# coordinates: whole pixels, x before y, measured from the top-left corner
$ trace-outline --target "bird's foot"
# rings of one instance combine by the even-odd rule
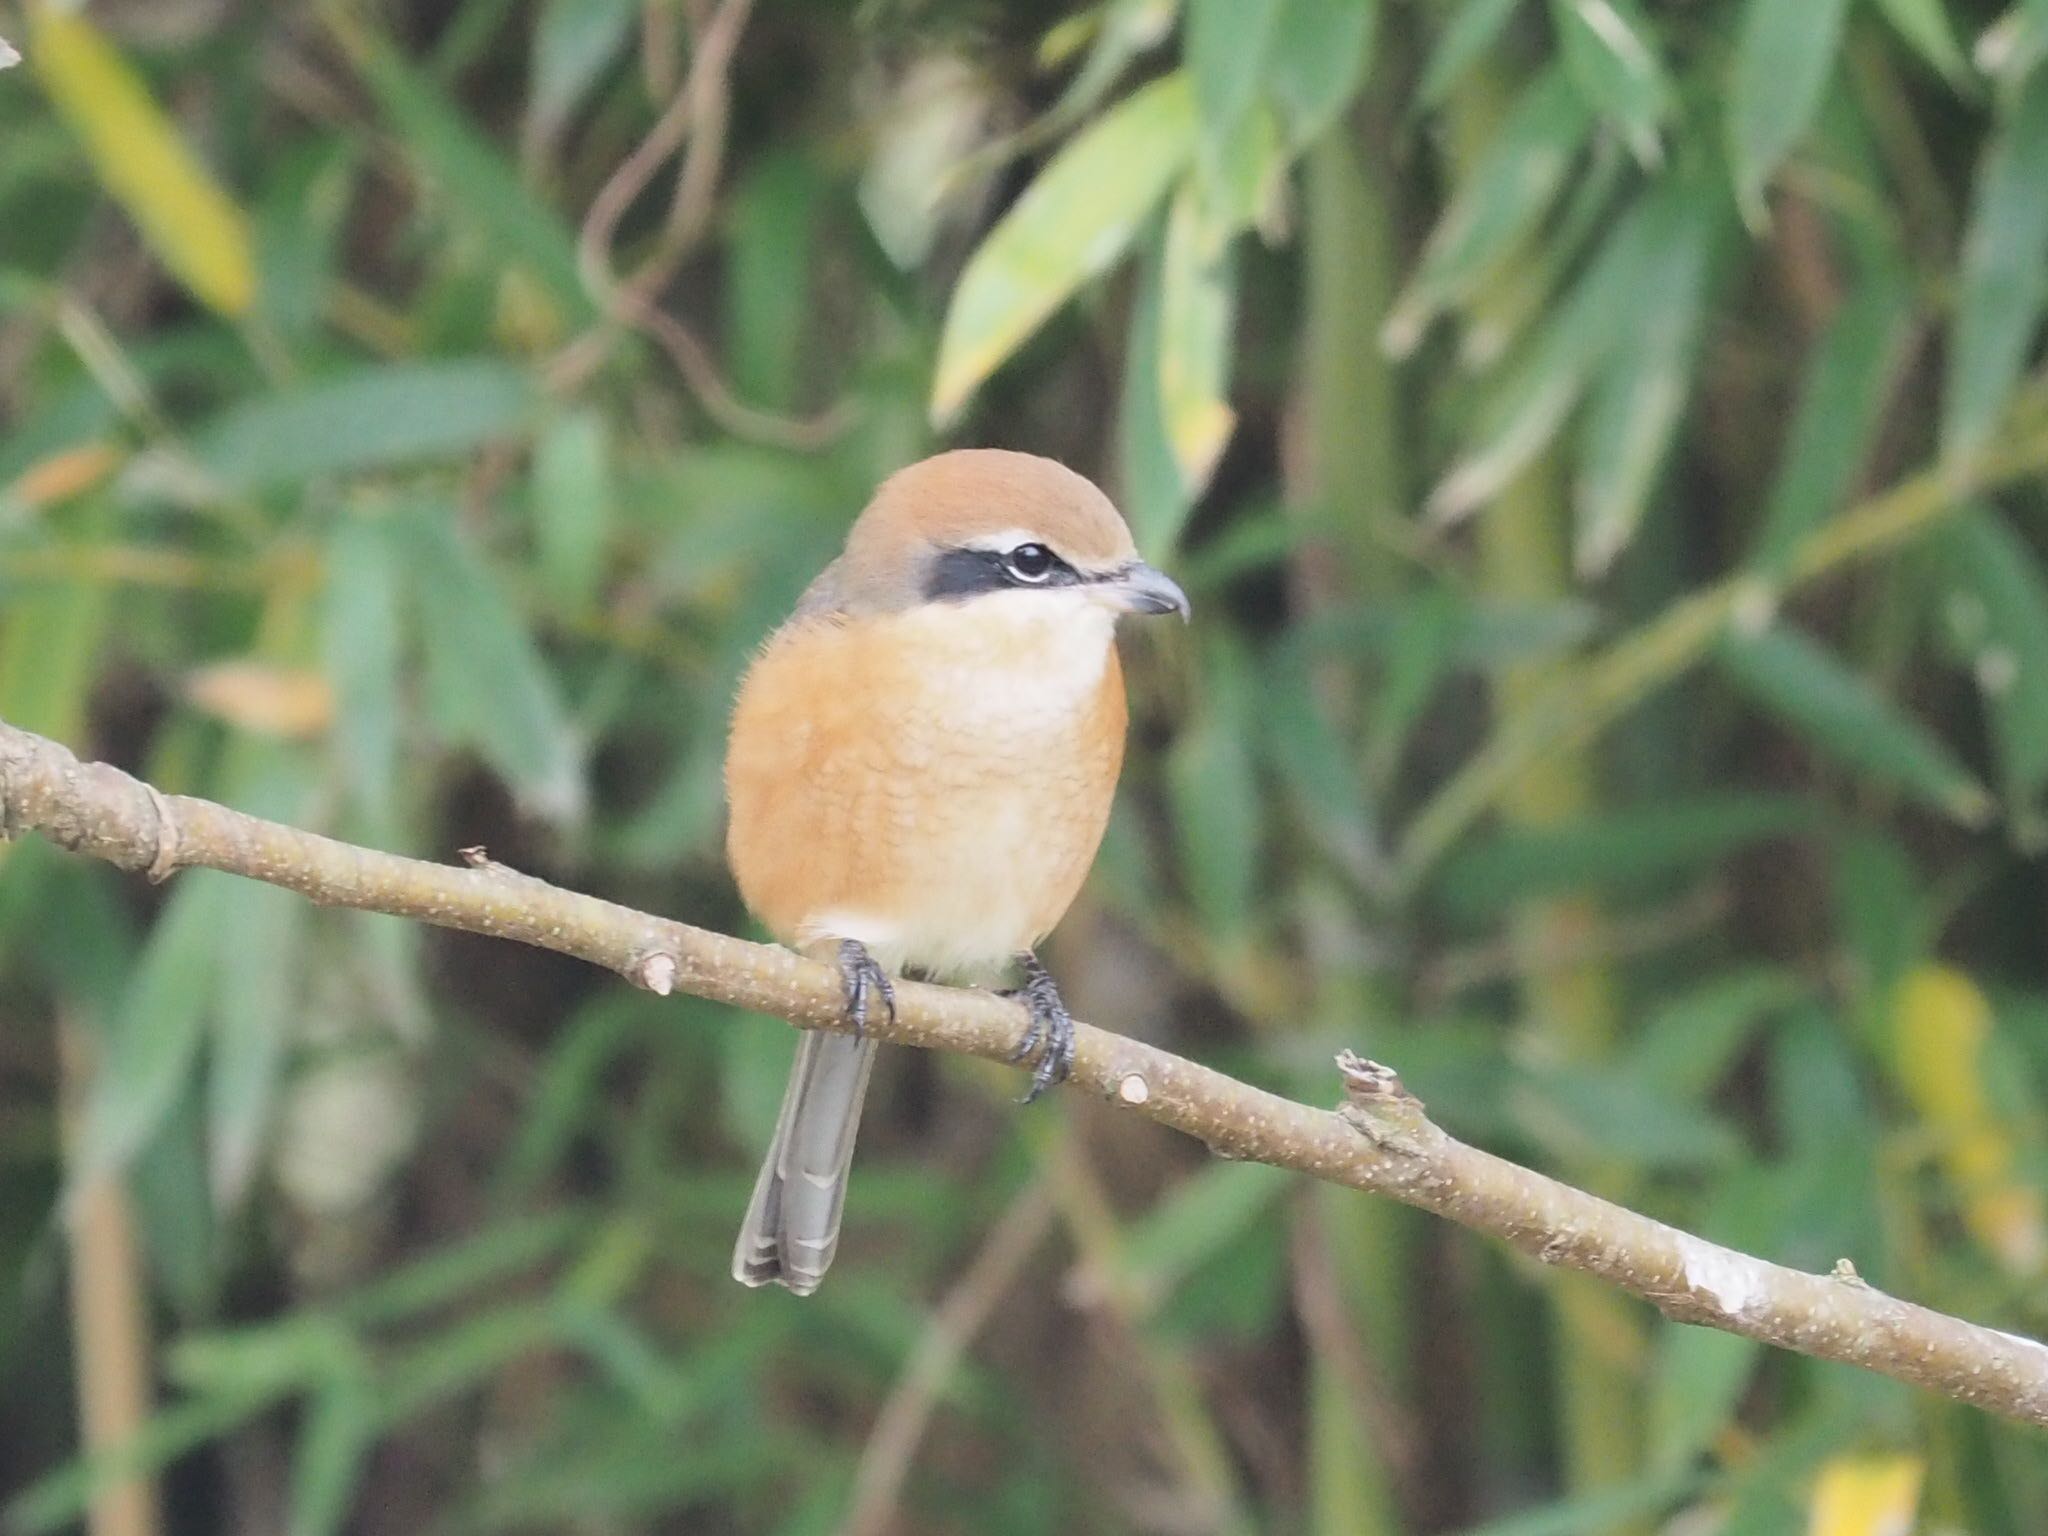
[[[1057,985],[1035,954],[1027,951],[1018,957],[1025,976],[1025,985],[1008,994],[1023,1002],[1031,1021],[1022,1041],[1010,1057],[1014,1063],[1034,1059],[1031,1087],[1018,1102],[1029,1104],[1047,1088],[1066,1080],[1071,1072],[1076,1048],[1074,1023],[1061,998]]]
[[[874,1000],[879,997],[892,1024],[896,1017],[896,1006],[892,980],[859,941],[848,939],[841,941],[838,952],[838,964],[844,992],[844,1013],[856,1040],[864,1038],[867,1022]]]

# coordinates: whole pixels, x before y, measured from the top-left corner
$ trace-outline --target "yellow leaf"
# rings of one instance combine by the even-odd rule
[[[221,314],[244,315],[253,303],[255,280],[248,219],[190,152],[137,73],[97,28],[79,15],[46,0],[31,11],[30,57],[48,95],[85,145],[103,184],[134,220],[157,257],[195,296]]]
[[[319,672],[246,660],[218,663],[190,674],[185,681],[184,694],[194,706],[241,729],[282,739],[303,739],[319,735],[332,723],[335,696],[327,679]]]
[[[942,335],[931,410],[935,424],[943,426],[956,415],[973,391],[1085,281],[1105,271],[1120,257],[1192,153],[1195,133],[1192,91],[1185,76],[1177,72],[1145,86],[1107,112],[1056,155],[970,257],[950,301]]]
[[[1918,1508],[1926,1464],[1913,1455],[1839,1457],[1823,1465],[1810,1501],[1807,1536],[1909,1536]]]
[[[2048,1224],[2040,1191],[2016,1177],[2018,1153],[2012,1132],[1995,1113],[1985,1086],[1985,1046],[1993,1024],[1988,1001],[1969,977],[1948,967],[1925,965],[1913,972],[1901,986],[1896,1004],[1895,1039],[1897,1070],[1903,1090],[1938,1137],[1942,1167],[1961,1198],[1964,1221],[1974,1236],[2014,1273],[2036,1273],[2048,1255]]]

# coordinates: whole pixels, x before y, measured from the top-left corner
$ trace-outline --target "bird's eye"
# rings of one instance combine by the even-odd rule
[[[1036,583],[1045,581],[1059,565],[1059,561],[1046,546],[1036,543],[1026,543],[1013,548],[1004,559],[1009,574],[1024,582]]]

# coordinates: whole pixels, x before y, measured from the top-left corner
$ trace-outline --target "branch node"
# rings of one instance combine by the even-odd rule
[[[1147,1103],[1152,1093],[1147,1079],[1140,1072],[1133,1071],[1125,1073],[1117,1085],[1115,1096],[1120,1103],[1130,1106],[1139,1106]]]
[[[1345,1101],[1338,1111],[1342,1119],[1376,1146],[1392,1152],[1419,1156],[1441,1132],[1428,1120],[1423,1102],[1406,1089],[1393,1069],[1345,1049],[1335,1058],[1345,1088]]]
[[[151,802],[156,819],[156,846],[154,856],[145,873],[151,883],[160,884],[169,879],[179,866],[181,841],[178,824],[167,799],[154,785],[140,780]]]
[[[1867,1281],[1862,1278],[1851,1260],[1845,1256],[1837,1259],[1831,1271],[1831,1278],[1846,1284],[1850,1284],[1866,1289],[1870,1288]]]
[[[673,994],[679,975],[679,963],[673,954],[663,951],[651,951],[636,957],[625,973],[629,981],[659,996],[665,997]]]

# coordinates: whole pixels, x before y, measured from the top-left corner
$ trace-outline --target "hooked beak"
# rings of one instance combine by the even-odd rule
[[[1100,579],[1098,589],[1109,603],[1120,611],[1140,615],[1156,615],[1177,611],[1185,622],[1190,618],[1190,603],[1182,588],[1164,573],[1146,564],[1136,562]]]

